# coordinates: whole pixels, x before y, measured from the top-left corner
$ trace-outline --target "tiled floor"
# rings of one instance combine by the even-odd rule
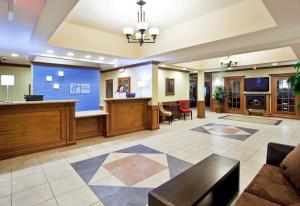
[[[195,164],[211,154],[214,153],[241,160],[241,191],[247,186],[265,161],[268,142],[276,142],[295,145],[300,143],[300,135],[298,131],[300,121],[284,119],[280,125],[267,125],[218,119],[221,115],[214,113],[207,112],[207,118],[182,121],[174,121],[172,125],[161,125],[161,129],[156,131],[145,131],[108,139],[98,138],[82,141],[74,146],[52,150],[7,160],[0,161],[0,206],[18,205],[63,206],[67,205],[77,206],[100,206],[109,203],[114,206],[112,199],[119,206],[126,205],[128,200],[123,198],[130,196],[136,197],[137,206],[144,202],[146,192],[170,178],[169,174],[176,174],[179,167],[178,160],[190,164]],[[246,139],[230,138],[236,135],[248,135]],[[148,168],[147,172],[135,174],[132,171],[144,171]],[[83,168],[89,172],[83,174],[79,168]],[[120,193],[120,187],[127,187]],[[139,196],[130,195],[139,192]],[[114,195],[119,192],[118,199]],[[215,126],[221,124],[227,126]],[[81,163],[81,167],[75,167]],[[97,165],[94,169],[91,165]],[[121,171],[127,171],[124,175]],[[195,127],[199,129],[194,131]]]

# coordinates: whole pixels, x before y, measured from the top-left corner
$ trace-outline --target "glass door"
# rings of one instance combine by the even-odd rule
[[[240,80],[229,80],[228,97],[228,108],[231,109],[240,109],[241,98],[240,97]]]
[[[243,83],[244,77],[228,77],[230,78],[225,78],[225,88],[228,94],[228,96],[226,102],[226,107],[228,112],[237,113],[242,113],[243,107]]]
[[[275,108],[277,113],[281,113],[294,114],[295,112],[295,96],[294,92],[291,91],[291,85],[292,84],[288,83],[288,77],[279,77],[277,78],[276,79],[276,99],[275,104],[276,102]]]

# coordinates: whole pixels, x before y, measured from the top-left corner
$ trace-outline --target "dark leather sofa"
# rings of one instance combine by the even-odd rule
[[[235,206],[300,206],[300,198],[299,193],[296,189],[284,175],[283,170],[280,165],[283,160],[294,148],[293,146],[286,145],[274,143],[269,143],[267,153],[267,159],[266,163],[260,170],[253,180],[244,191],[239,198],[235,204]]]

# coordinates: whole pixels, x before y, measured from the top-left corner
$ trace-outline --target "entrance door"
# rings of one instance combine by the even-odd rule
[[[113,98],[113,81],[111,78],[110,80],[106,80],[106,98]]]
[[[279,75],[272,75],[272,113],[285,116],[283,115],[295,115],[296,113],[296,100],[294,92],[291,91],[291,85],[292,84],[288,83],[288,78],[292,75],[290,74],[283,74]]]
[[[244,89],[244,77],[227,77],[229,78],[225,78],[225,89],[228,93],[228,97],[225,103],[225,110],[230,113],[241,113],[243,112],[244,104],[244,93],[243,95]]]

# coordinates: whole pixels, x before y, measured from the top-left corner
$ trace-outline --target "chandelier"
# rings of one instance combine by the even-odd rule
[[[145,43],[155,43],[155,41],[159,33],[159,29],[157,28],[150,28],[148,32],[149,34],[150,35],[146,35],[146,32],[148,28],[148,25],[145,20],[145,10],[144,12],[142,6],[146,4],[147,3],[143,0],[140,0],[136,3],[140,6],[140,10],[137,13],[138,18],[138,22],[136,26],[137,28],[137,30],[134,37],[133,33],[134,35],[134,29],[130,27],[125,27],[123,30],[123,32],[126,36],[129,44],[130,43],[137,43],[141,46]]]
[[[237,57],[233,56],[226,56],[228,57],[224,57],[219,60],[220,65],[223,67],[228,67],[226,68],[231,69],[231,67],[236,66],[238,65],[239,59]]]

